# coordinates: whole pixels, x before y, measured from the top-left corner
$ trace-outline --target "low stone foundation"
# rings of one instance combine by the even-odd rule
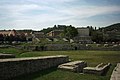
[[[106,73],[110,66],[110,63],[109,63],[105,65],[102,63],[100,64],[95,67],[86,67],[83,69],[83,73],[93,74],[100,75],[104,75]]]
[[[15,58],[15,55],[13,54],[4,54],[0,53],[0,59],[11,58]]]
[[[7,59],[0,59],[0,80],[10,79],[14,77],[30,73],[36,72],[40,70],[42,70],[53,67],[57,66],[66,62],[68,62],[69,58],[68,56],[64,55],[60,55],[56,56],[51,56],[39,57],[23,58]]]
[[[58,68],[61,69],[67,70],[75,72],[82,72],[84,67],[88,66],[87,65],[87,63],[83,61],[72,61],[74,62],[70,62],[63,64],[59,65]]]

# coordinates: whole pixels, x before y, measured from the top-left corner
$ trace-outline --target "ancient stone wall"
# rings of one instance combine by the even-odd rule
[[[8,79],[21,75],[35,72],[41,70],[42,70],[53,67],[58,66],[58,65],[63,63],[68,62],[69,58],[68,60],[68,56],[63,55],[59,55],[57,56],[53,56],[39,57],[23,58],[7,59],[0,59],[0,80]]]
[[[6,54],[0,53],[0,59],[11,58],[15,58],[15,55],[13,54]]]
[[[14,48],[20,49],[32,51],[57,51],[70,50],[86,50],[90,49],[90,46],[86,46],[85,44],[47,44],[43,46],[39,45],[23,46],[17,46]]]
[[[31,51],[57,51],[70,50],[104,50],[102,51],[106,50],[119,51],[120,49],[120,45],[115,46],[105,47],[98,45],[96,46],[98,47],[92,47],[91,45],[87,44],[47,44],[43,46],[39,45],[24,46],[17,46],[14,48],[21,49]]]

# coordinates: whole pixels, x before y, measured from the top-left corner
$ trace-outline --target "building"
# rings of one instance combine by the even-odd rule
[[[39,31],[33,31],[32,34],[32,41],[36,43],[39,43],[43,37],[44,38],[45,38],[45,34],[43,32]]]
[[[77,35],[74,40],[77,42],[82,43],[92,43],[91,37],[89,36],[90,30],[89,32],[89,28],[77,28],[78,33],[78,37]]]
[[[89,28],[77,28],[78,34],[78,36],[89,36]]]
[[[11,36],[9,35],[15,36],[19,34],[15,31],[17,30],[1,30],[0,33],[1,34],[4,36]]]
[[[60,35],[63,31],[64,30],[52,30],[54,31],[49,31],[51,32],[47,33],[47,36],[52,37],[59,37]]]
[[[45,36],[45,34],[43,32],[39,31],[33,31],[32,33],[32,37],[35,38],[44,38]]]

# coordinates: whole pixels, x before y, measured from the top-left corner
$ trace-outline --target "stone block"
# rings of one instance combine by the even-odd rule
[[[93,74],[100,75],[104,75],[107,71],[109,69],[110,63],[106,64],[100,63],[102,64],[100,64],[95,67],[86,67],[83,69],[83,73]]]
[[[63,64],[59,65],[58,68],[60,69],[67,70],[75,72],[82,72],[84,67],[88,66],[87,65],[87,63],[83,61],[72,61],[74,62],[70,62]]]

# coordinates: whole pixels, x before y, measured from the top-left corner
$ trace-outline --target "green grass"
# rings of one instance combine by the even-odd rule
[[[18,57],[28,57],[39,56],[54,55],[69,55],[69,56],[72,61],[77,60],[83,60],[89,62],[90,66],[93,65],[97,65],[99,63],[103,62],[108,63],[109,62],[113,64],[115,64],[120,61],[119,57],[120,55],[120,51],[94,51],[80,50],[82,51],[78,50],[80,51],[46,51],[36,52],[38,51],[30,52],[23,53]]]
[[[109,70],[107,74],[105,75],[107,76],[100,76],[89,74],[85,74],[75,73],[67,71],[60,70],[56,68],[52,68],[45,70],[34,73],[27,75],[21,76],[15,79],[16,80],[109,80],[111,74],[114,67],[115,67],[116,63],[120,62],[120,51],[96,51],[86,50],[70,51],[37,51],[25,52],[20,50],[12,49],[14,48],[10,48],[8,49],[0,49],[0,52],[9,52],[15,54],[17,53],[17,57],[35,57],[39,56],[56,55],[69,55],[70,59],[73,61],[78,60],[82,60],[87,62],[88,64],[88,66],[96,66],[98,64],[103,62],[104,63],[110,63],[108,62],[112,63],[112,65]]]
[[[60,70],[56,68],[52,68],[42,71],[41,71],[27,75],[21,76],[13,79],[18,80],[109,80],[110,76],[115,65],[114,65],[112,66],[111,66],[109,71],[108,72],[106,76],[99,76],[91,74],[85,74],[75,73],[73,72]]]
[[[15,57],[20,57],[20,53],[21,54],[27,51],[22,50],[20,50],[13,48],[0,48],[0,53],[11,54],[15,54],[17,56]]]

